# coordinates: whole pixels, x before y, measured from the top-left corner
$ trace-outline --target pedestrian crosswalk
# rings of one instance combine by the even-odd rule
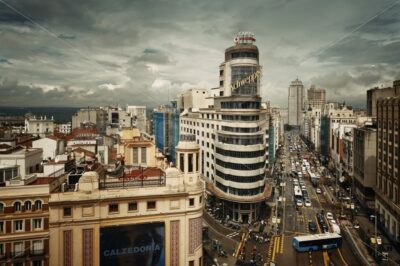
[[[240,234],[238,233],[240,232],[233,232],[231,233],[226,235],[227,237],[232,238]]]

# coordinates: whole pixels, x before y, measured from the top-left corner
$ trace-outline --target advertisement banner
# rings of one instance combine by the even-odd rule
[[[107,227],[100,228],[100,266],[107,266],[165,266],[165,226],[163,222],[157,222],[155,223],[137,224],[117,226]]]

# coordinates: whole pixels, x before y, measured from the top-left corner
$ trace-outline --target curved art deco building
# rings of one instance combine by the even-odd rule
[[[267,110],[261,106],[260,88],[261,68],[259,64],[259,50],[251,41],[238,42],[225,50],[225,60],[220,66],[220,86],[211,90],[212,96],[208,99],[210,108],[202,108],[195,112],[191,111],[185,112],[181,115],[181,126],[182,132],[194,133],[201,148],[201,164],[202,174],[207,182],[207,192],[216,199],[218,205],[222,211],[221,217],[231,219],[237,222],[245,222],[252,221],[258,218],[263,205],[270,192],[270,187],[266,185],[265,173],[268,162],[268,115]]]

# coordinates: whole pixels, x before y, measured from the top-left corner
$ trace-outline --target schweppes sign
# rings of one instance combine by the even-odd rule
[[[246,77],[231,84],[231,90],[235,90],[240,87],[245,85],[253,83],[259,79],[261,75],[261,70],[257,70],[256,72]]]

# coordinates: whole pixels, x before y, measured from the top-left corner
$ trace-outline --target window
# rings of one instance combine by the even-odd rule
[[[194,198],[190,198],[189,201],[189,206],[194,206]]]
[[[179,156],[179,161],[180,159],[179,164],[181,172],[184,172],[184,154],[181,153]]]
[[[146,147],[141,147],[141,161],[142,163],[146,163],[147,161],[147,151]]]
[[[13,249],[15,258],[16,257],[22,256],[24,252],[23,251],[23,242],[14,242]]]
[[[3,243],[0,243],[0,256],[4,255],[5,253],[5,248]]]
[[[109,204],[109,213],[117,213],[119,210],[119,205],[117,204]]]
[[[128,211],[137,211],[138,209],[137,202],[132,202],[128,203]]]
[[[41,210],[42,208],[42,201],[40,200],[36,200],[35,203],[35,209],[37,210]]]
[[[63,210],[63,216],[66,217],[71,217],[72,215],[72,211],[71,207],[64,207]]]
[[[14,211],[21,211],[21,202],[15,202],[14,205]]]
[[[33,229],[35,230],[42,229],[42,219],[40,218],[36,218],[38,219],[33,219]]]
[[[31,201],[27,201],[24,203],[25,209],[26,210],[31,210],[32,209],[32,205]]]
[[[0,221],[0,233],[4,233],[4,221]]]
[[[0,203],[0,213],[3,213],[4,211],[4,204],[2,203]]]
[[[40,260],[36,260],[32,262],[32,266],[42,266],[42,261]]]
[[[14,232],[18,232],[23,230],[23,220],[15,220],[14,223]]]
[[[137,164],[138,162],[138,148],[136,147],[135,146],[132,150],[132,162],[133,164]]]
[[[199,198],[199,202],[201,205],[202,201],[202,196],[200,196]]]
[[[32,241],[32,252],[34,255],[38,255],[43,254],[43,241],[39,240],[36,240]]]
[[[148,210],[152,210],[156,209],[156,202],[154,201],[148,201],[147,204],[147,208]]]
[[[194,261],[192,260],[190,261],[189,262],[189,266],[194,266]]]

